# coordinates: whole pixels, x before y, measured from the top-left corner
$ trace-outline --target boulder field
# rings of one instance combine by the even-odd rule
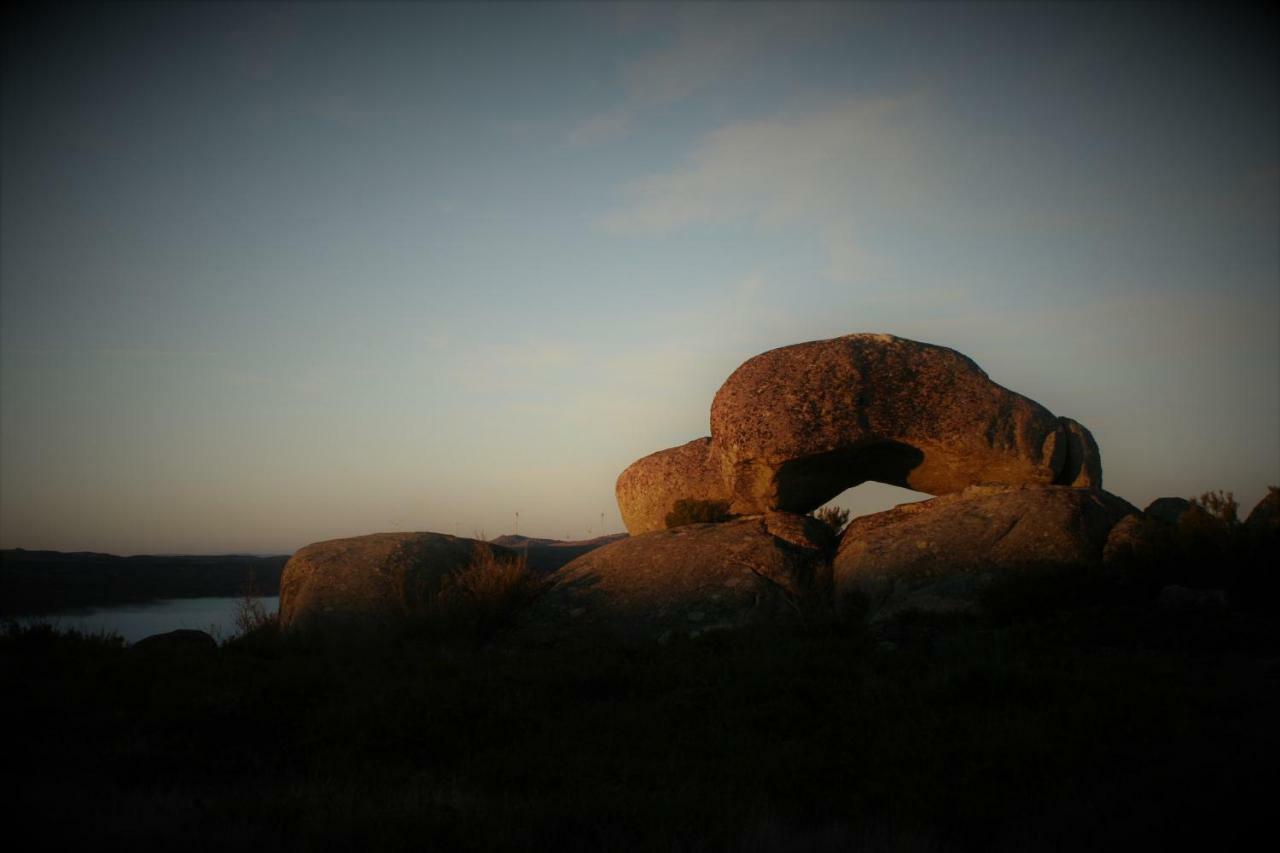
[[[745,361],[722,385],[711,404],[711,435],[640,458],[621,473],[615,486],[618,505],[630,536],[570,544],[510,537],[545,579],[542,593],[520,618],[517,630],[527,637],[604,637],[634,645],[748,626],[806,624],[860,613],[875,623],[909,611],[977,613],[992,586],[1128,559],[1153,547],[1193,506],[1183,499],[1158,499],[1143,512],[1102,489],[1101,453],[1089,429],[995,383],[971,360],[952,349],[880,334],[856,334],[772,350]],[[479,547],[513,559],[517,553],[496,544],[433,533],[387,533],[316,543],[298,551],[283,570],[279,619],[285,629],[391,624],[423,611],[452,575],[472,563]],[[936,497],[852,520],[838,540],[828,526],[804,514],[851,487],[870,480],[907,487]],[[666,529],[666,517],[681,499],[728,503],[732,520]],[[1247,526],[1273,531],[1280,516],[1280,492],[1273,491],[1248,518]]]
[[[857,334],[779,348],[749,359],[730,375],[713,398],[710,413],[711,436],[642,457],[621,473],[615,491],[624,523],[632,535],[664,528],[666,515],[680,498],[727,501],[732,512],[744,515],[773,511],[807,513],[849,488],[873,480],[935,495],[957,492],[973,485],[1053,484],[1101,489],[1102,475],[1099,449],[1088,429],[1071,419],[1056,417],[1039,403],[996,384],[969,358],[951,349],[882,334]]]

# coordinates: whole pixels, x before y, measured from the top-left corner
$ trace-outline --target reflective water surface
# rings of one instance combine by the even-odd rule
[[[74,629],[86,633],[115,632],[131,643],[153,634],[186,628],[206,631],[219,641],[227,639],[236,634],[235,616],[242,598],[205,597],[201,598],[166,599],[143,603],[96,608],[88,608],[19,619],[24,624],[48,622],[64,630]],[[268,615],[278,610],[279,596],[263,596],[259,600]]]

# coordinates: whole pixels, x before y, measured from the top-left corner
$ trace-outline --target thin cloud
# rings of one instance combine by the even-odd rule
[[[769,4],[700,3],[676,6],[647,5],[638,7],[623,4],[616,8],[615,25],[623,31],[661,25],[671,36],[660,48],[620,65],[619,72],[624,93],[621,104],[586,118],[569,129],[565,141],[574,146],[598,144],[623,137],[631,130],[634,117],[645,110],[685,99],[736,78],[767,59],[775,59],[828,37],[843,20],[861,11],[844,4],[809,3]]]
[[[805,225],[820,233],[827,247],[829,276],[850,281],[865,275],[870,256],[857,242],[859,220],[886,209],[910,207],[923,197],[925,164],[912,143],[911,125],[917,111],[914,99],[848,100],[796,116],[735,123],[706,135],[683,165],[671,171],[648,176],[627,188],[628,201],[600,221],[605,230],[627,234],[662,233],[690,226],[744,220],[766,227]]]
[[[572,128],[566,136],[568,143],[574,146],[584,146],[598,144],[623,136],[629,131],[631,124],[631,116],[626,111],[612,111],[590,117]]]

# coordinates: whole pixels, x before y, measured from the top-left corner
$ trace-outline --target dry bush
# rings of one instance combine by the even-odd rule
[[[704,523],[715,523],[727,521],[733,517],[729,511],[729,503],[725,501],[709,500],[681,499],[675,503],[672,511],[665,518],[666,528],[672,528],[689,524]]]
[[[528,569],[524,554],[513,558],[500,555],[484,543],[477,543],[472,560],[467,566],[446,578],[436,598],[434,609],[442,629],[453,635],[473,635],[482,639],[510,625],[516,615],[536,597],[542,588],[542,581]]]
[[[1230,527],[1239,523],[1238,514],[1238,505],[1231,491],[1216,490],[1203,493],[1199,498],[1191,498],[1190,503],[1204,510],[1213,518]]]
[[[268,614],[261,600],[254,573],[250,571],[237,604],[234,619],[237,630],[237,636],[245,636],[271,625],[275,622],[275,618],[272,614]]]
[[[810,515],[828,526],[836,536],[840,535],[849,522],[850,516],[850,510],[836,506],[818,508]]]

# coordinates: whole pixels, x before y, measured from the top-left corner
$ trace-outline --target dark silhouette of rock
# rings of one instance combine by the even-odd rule
[[[712,444],[720,458],[734,512],[749,513],[771,508],[808,513],[849,487],[871,479],[932,494],[947,494],[975,484],[1052,484],[1062,471],[1068,454],[1067,429],[1044,407],[991,381],[973,361],[951,349],[885,335],[859,334],[779,348],[749,359],[730,376],[716,394],[711,410]]]
[[[212,652],[217,650],[217,643],[211,635],[201,630],[187,629],[179,629],[173,631],[150,635],[132,644],[131,649],[143,652],[169,653],[174,652],[179,654]]]
[[[722,466],[712,447],[710,438],[700,438],[682,445],[653,453],[634,462],[620,474],[616,483],[615,493],[624,523],[630,533],[636,535],[665,529],[665,519],[680,499],[709,500],[729,500],[729,495],[724,484]]]
[[[1280,531],[1280,489],[1269,487],[1267,495],[1263,497],[1246,518],[1245,523],[1246,527],[1253,531],[1276,532]]]
[[[979,486],[853,520],[844,533],[832,568],[836,609],[846,613],[865,606],[874,620],[886,619],[908,610],[931,612],[972,612],[980,609],[981,594],[992,584],[1020,575],[1100,563],[1109,533],[1121,518],[1139,511],[1121,499],[1102,491],[1049,485],[1031,485],[1019,487]]]
[[[551,586],[526,615],[524,629],[545,638],[604,635],[631,644],[662,642],[679,635],[695,637],[711,631],[757,625],[797,624],[823,616],[822,596],[815,587],[824,582],[826,557],[833,542],[829,529],[814,519],[782,514],[768,514],[716,524],[696,524],[634,536],[591,551],[550,576]]]
[[[377,628],[423,614],[427,606],[439,591],[446,577],[470,564],[478,548],[488,548],[514,560],[517,555],[501,546],[439,533],[421,532],[413,533],[383,533],[318,542],[299,549],[287,563],[281,580],[279,618],[282,629]]]
[[[1189,500],[1179,497],[1163,497],[1154,500],[1146,508],[1144,512],[1148,517],[1167,524],[1176,525],[1184,514],[1192,508],[1192,504]]]

